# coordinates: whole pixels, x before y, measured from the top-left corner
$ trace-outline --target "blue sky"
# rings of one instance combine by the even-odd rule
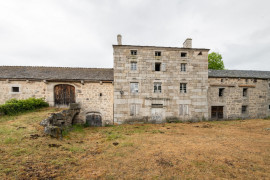
[[[184,40],[189,37],[193,39],[193,48],[207,48],[222,54],[226,69],[261,70],[270,70],[270,15],[269,11],[270,1],[262,0],[176,0],[71,0],[0,0],[0,65],[58,66],[79,67],[113,67],[113,57],[112,44],[116,44],[116,34],[123,34],[123,44],[165,46],[181,47]]]

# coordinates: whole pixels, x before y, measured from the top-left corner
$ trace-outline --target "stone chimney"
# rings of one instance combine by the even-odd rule
[[[122,45],[122,37],[119,33],[117,36],[117,39],[118,45]]]
[[[186,48],[192,48],[192,39],[191,38],[187,38],[183,44],[183,47]]]

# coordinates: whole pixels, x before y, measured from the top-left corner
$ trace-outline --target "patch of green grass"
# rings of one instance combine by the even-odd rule
[[[166,132],[159,130],[152,130],[151,132],[154,134],[159,133],[164,134]]]
[[[4,140],[4,144],[14,144],[18,142],[18,140],[14,138],[10,137],[8,137]]]
[[[11,154],[18,157],[19,156],[23,155],[28,154],[30,153],[27,153],[27,149],[23,148],[21,149],[15,149],[14,152],[13,150]]]
[[[108,141],[115,140],[121,138],[123,138],[123,135],[119,134],[116,134],[112,133],[114,134],[109,134],[107,135],[107,139]]]
[[[83,148],[75,146],[72,146],[68,148],[68,150],[74,153],[80,152],[84,152],[85,150]]]

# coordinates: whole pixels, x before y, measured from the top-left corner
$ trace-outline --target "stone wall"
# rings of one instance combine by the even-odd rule
[[[269,84],[267,80],[259,79],[252,79],[230,78],[209,78],[208,101],[208,105],[209,117],[211,117],[211,106],[223,106],[223,115],[224,119],[250,118],[264,118],[269,115],[269,107],[270,103],[269,98],[270,92],[269,88]],[[222,96],[219,96],[219,89],[224,87],[224,92]],[[242,106],[247,106],[247,111],[244,113],[242,113]],[[246,88],[247,92],[246,96],[243,96],[243,89]]]
[[[156,111],[162,115],[162,123],[167,119],[175,119],[183,120],[208,118],[207,90],[208,86],[208,49],[176,48],[159,47],[137,46],[115,46],[114,47],[114,121],[119,124],[127,122],[133,122],[140,121],[153,122],[155,111]],[[130,89],[130,83],[137,82],[139,85],[139,93],[132,93]],[[162,83],[162,93],[154,93],[154,83]],[[180,83],[187,83],[187,93],[180,93]],[[131,70],[131,62],[137,62],[137,70]],[[161,71],[155,71],[155,63],[161,63]],[[181,71],[181,63],[186,63],[186,72]],[[185,115],[180,113],[182,107],[187,108],[187,112]],[[137,50],[137,55],[131,55],[131,50]],[[162,56],[155,56],[155,51],[160,51]],[[181,52],[187,53],[187,57],[181,57]],[[132,115],[131,112],[135,107],[136,115]]]
[[[75,87],[75,95],[76,103],[79,103],[81,107],[81,111],[78,117],[77,122],[85,122],[85,118],[88,113],[93,113],[93,112],[101,114],[103,126],[105,123],[109,124],[113,124],[113,86],[112,82],[85,82],[84,84],[77,82],[69,82],[71,83],[63,82],[52,82],[34,81],[20,80],[22,81],[5,80],[0,82],[0,104],[2,104],[6,101],[12,98],[21,99],[26,99],[32,97],[39,98],[43,98],[51,105],[49,106],[54,106],[54,86],[60,84],[67,84],[71,85]],[[19,87],[20,92],[12,92],[12,87]]]

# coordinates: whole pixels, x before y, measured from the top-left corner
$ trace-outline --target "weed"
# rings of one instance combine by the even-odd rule
[[[152,130],[152,132],[153,134],[160,133],[162,134],[166,132],[159,130]]]

